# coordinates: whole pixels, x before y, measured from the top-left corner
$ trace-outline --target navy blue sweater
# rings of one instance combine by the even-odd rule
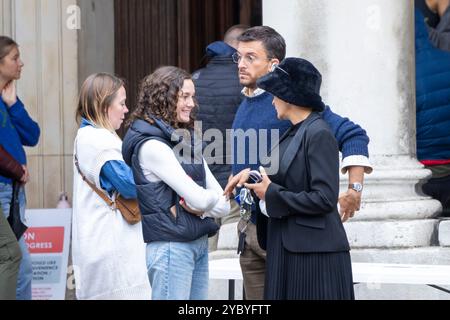
[[[26,165],[26,154],[23,146],[28,146],[32,147],[38,144],[40,134],[40,130],[38,124],[31,119],[20,99],[9,109],[0,96],[0,143],[21,165]],[[4,183],[11,184],[11,180],[4,177],[0,176],[0,183]]]

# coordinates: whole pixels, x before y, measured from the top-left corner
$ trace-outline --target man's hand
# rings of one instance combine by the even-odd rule
[[[354,217],[355,213],[360,210],[362,192],[358,192],[350,188],[348,191],[340,195],[339,200],[341,218],[343,222],[345,222]],[[348,168],[349,182],[351,184],[357,183],[364,184],[364,177],[365,167],[361,166],[352,166]]]
[[[16,86],[14,81],[11,81],[6,85],[2,91],[2,98],[8,107],[12,107],[17,101]]]
[[[26,166],[24,165],[22,165],[22,167],[24,171],[24,173],[20,181],[22,184],[23,185],[27,184],[28,183],[30,179],[29,172]]]
[[[252,169],[245,169],[237,175],[231,178],[225,188],[224,193],[223,195],[227,197],[229,200],[232,196],[233,192],[234,191],[236,187],[241,187],[247,182],[249,178],[249,174],[251,170]]]
[[[354,217],[355,213],[360,210],[361,202],[361,193],[351,189],[348,190],[348,191],[340,195],[339,200],[341,218],[343,222],[345,222]]]
[[[271,181],[268,177],[266,172],[264,168],[260,166],[260,171],[262,178],[263,179],[261,183],[255,184],[245,184],[245,187],[250,190],[254,191],[254,192],[259,199],[265,201],[266,191],[267,193],[268,188],[272,182]]]

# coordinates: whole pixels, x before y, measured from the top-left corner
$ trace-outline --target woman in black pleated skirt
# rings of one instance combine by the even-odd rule
[[[274,236],[270,238],[270,245],[267,246],[266,280],[265,287],[265,299],[270,300],[354,300],[354,294],[351,264],[350,252],[317,253],[296,253],[290,252],[284,248],[281,237],[281,233],[274,233]]]
[[[313,65],[306,60],[295,58],[287,58],[270,73],[258,81],[257,86],[275,95],[274,103],[279,119],[292,121],[293,127],[280,139],[279,146],[273,150],[279,151],[279,169],[269,177],[261,167],[263,180],[260,184],[247,185],[261,200],[259,204],[263,214],[267,216],[259,215],[257,223],[259,242],[267,251],[265,294],[265,298],[271,300],[354,300],[354,294],[349,243],[337,208],[339,189],[339,149],[335,138],[329,127],[320,114],[325,107],[320,96],[321,75]],[[272,169],[274,164],[272,156]]]

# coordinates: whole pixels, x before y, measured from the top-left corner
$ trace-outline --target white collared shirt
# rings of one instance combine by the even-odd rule
[[[242,89],[242,94],[245,96],[249,98],[253,98],[261,95],[265,93],[266,91],[262,89],[258,88],[255,90],[254,90],[253,94],[250,95],[249,92],[250,89],[248,87],[244,87],[243,91]]]

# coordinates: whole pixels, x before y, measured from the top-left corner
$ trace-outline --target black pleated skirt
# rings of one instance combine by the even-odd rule
[[[350,252],[324,253],[293,253],[286,250],[282,244],[281,233],[272,237],[268,243],[267,249],[265,299],[270,300],[354,300],[354,292]]]

